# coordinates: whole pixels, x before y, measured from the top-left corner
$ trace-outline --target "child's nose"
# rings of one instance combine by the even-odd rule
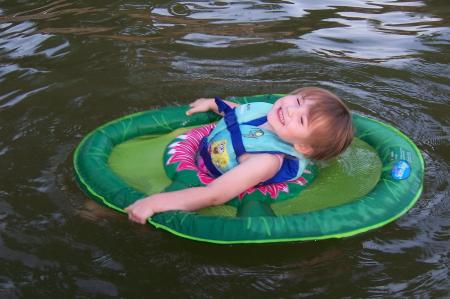
[[[296,108],[291,106],[288,106],[287,109],[288,116],[291,117],[294,115]]]

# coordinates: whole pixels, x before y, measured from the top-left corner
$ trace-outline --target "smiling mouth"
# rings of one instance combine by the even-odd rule
[[[282,124],[283,125],[285,125],[285,121],[283,113],[281,108],[279,108],[278,112],[278,116],[280,121]]]

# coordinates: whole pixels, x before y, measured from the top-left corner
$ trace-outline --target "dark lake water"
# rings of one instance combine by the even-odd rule
[[[100,298],[117,297],[273,298],[448,298],[450,287],[449,271],[450,229],[450,6],[448,1],[399,1],[391,0],[293,1],[58,1],[0,1],[0,297]],[[128,222],[126,217],[104,209],[100,215],[92,213],[73,177],[72,153],[83,136],[105,122],[130,113],[163,106],[185,104],[198,97],[282,93],[310,85],[326,87],[344,99],[353,110],[392,124],[411,137],[421,150],[426,163],[424,192],[415,206],[400,219],[382,228],[352,238],[288,244],[244,246],[218,246],[184,240],[149,226],[141,226]]]

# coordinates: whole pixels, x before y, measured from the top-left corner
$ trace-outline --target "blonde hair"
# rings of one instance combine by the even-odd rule
[[[310,125],[312,128],[312,135],[308,141],[312,148],[312,152],[309,157],[316,160],[327,160],[335,157],[345,151],[352,141],[353,137],[352,117],[350,111],[340,98],[331,92],[321,88],[315,87],[307,87],[292,91],[290,94],[302,96],[306,100],[314,102],[310,107],[308,116]]]

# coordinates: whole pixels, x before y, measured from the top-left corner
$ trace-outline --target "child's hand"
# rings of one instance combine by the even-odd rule
[[[190,116],[196,113],[202,112],[206,112],[210,110],[214,110],[212,105],[216,105],[213,98],[200,98],[193,102],[188,105],[191,107],[188,111],[187,109],[186,115]]]
[[[126,208],[125,207],[125,211],[128,213],[128,217],[130,221],[133,221],[144,225],[148,217],[151,217],[154,213],[153,209],[151,207],[152,196],[151,196],[144,198],[137,201],[132,204]]]

